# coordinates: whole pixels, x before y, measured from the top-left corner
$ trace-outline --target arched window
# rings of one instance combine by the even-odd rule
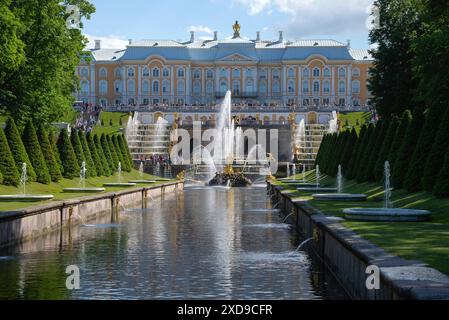
[[[330,92],[330,82],[327,80],[326,79],[323,83],[323,91],[325,94],[329,94]]]
[[[133,94],[134,94],[136,90],[135,87],[135,82],[134,80],[130,80],[129,82],[128,80],[128,93]]]
[[[207,70],[207,76],[206,74],[207,78],[208,79],[212,79],[214,78],[214,74],[212,70],[208,69],[210,70]]]
[[[360,69],[358,68],[354,68],[352,71],[352,76],[355,77],[360,77]]]
[[[303,69],[302,75],[305,79],[306,78],[310,77],[310,72],[308,68],[304,68],[306,69]]]
[[[340,81],[339,84],[339,93],[343,94],[346,93],[346,82],[344,81]]]
[[[329,68],[327,66],[324,70],[324,77],[326,78],[330,78],[331,76],[331,72]]]
[[[144,80],[142,84],[142,90],[145,95],[149,95],[150,91],[150,82],[148,80]]]
[[[153,90],[153,94],[159,94],[160,88],[159,81],[155,80],[157,81],[153,81],[153,85],[152,86]]]
[[[123,90],[122,81],[118,80],[116,80],[114,84],[115,92],[116,93],[118,93],[116,94],[122,93]]]
[[[100,77],[107,77],[107,69],[105,68],[101,68],[99,73]]]
[[[83,69],[82,67],[80,73],[82,77],[88,77],[88,69],[87,67],[83,67]]]
[[[252,94],[254,91],[254,81],[252,80],[247,80],[246,84],[246,88],[245,91],[250,94]]]
[[[185,73],[183,68],[179,68],[178,71],[178,78],[184,78]]]
[[[235,68],[233,72],[233,77],[238,78],[241,76],[240,69]]]
[[[288,93],[290,94],[294,94],[295,92],[295,86],[294,81],[289,81],[288,84]]]
[[[193,95],[198,96],[201,94],[201,85],[200,81],[195,81],[193,85]]]
[[[303,86],[303,93],[309,93],[309,81],[303,81],[302,88]]]
[[[273,79],[280,79],[280,73],[278,69],[274,69],[273,72]]]
[[[168,80],[164,80],[162,83],[162,92],[164,95],[169,93],[170,89],[170,85]]]
[[[265,81],[262,81],[260,84],[260,89],[259,87],[260,94],[266,95],[267,93],[267,85]]]
[[[168,68],[164,68],[163,71],[163,77],[169,77],[170,73],[169,69]]]
[[[359,80],[356,80],[352,81],[352,92],[356,94],[359,94],[360,92],[360,82]]]
[[[246,71],[246,77],[253,77],[253,70],[250,68],[249,67]]]
[[[239,80],[235,80],[233,83],[233,95],[237,95],[236,96],[240,95],[240,82]]]
[[[213,82],[209,81],[206,86],[207,95],[213,95],[214,91],[214,87]]]
[[[320,82],[318,81],[314,81],[313,84],[313,93],[316,94],[320,93]]]
[[[263,70],[260,70],[259,74],[259,78],[262,79],[267,79],[267,70],[265,69],[261,69]]]
[[[133,67],[130,67],[128,70],[128,75],[129,77],[133,77],[135,76],[135,72]]]
[[[99,83],[99,90],[100,94],[106,94],[108,90],[108,84],[106,80],[101,80]]]
[[[318,68],[314,68],[313,71],[313,77],[320,77],[320,69]]]
[[[227,77],[227,73],[226,69],[222,68],[224,69],[221,69],[220,74],[221,77]]]
[[[185,88],[184,80],[179,80],[177,84],[177,91],[178,95],[183,95],[184,93],[184,88],[185,90],[184,86]]]
[[[293,68],[289,68],[288,75],[289,78],[294,78],[295,76],[295,70]]]
[[[280,85],[279,81],[274,81],[273,84],[273,93],[275,94],[279,94],[280,92]]]
[[[346,69],[344,68],[340,68],[339,71],[339,77],[346,77]]]
[[[104,99],[100,99],[100,104],[102,107],[106,107],[108,104],[107,100],[103,98]]]
[[[159,78],[160,76],[160,69],[158,68],[153,68],[152,72],[152,76],[155,78]]]
[[[89,81],[87,81],[85,80],[81,82],[81,91],[83,95],[88,95],[90,90],[89,89]]]
[[[196,69],[193,71],[193,79],[199,79],[201,78],[201,74],[200,70]]]
[[[120,68],[116,68],[115,71],[115,76],[117,77],[121,77],[122,75],[122,69]]]
[[[223,81],[220,83],[220,93],[222,93],[222,94],[227,92],[227,83]]]
[[[149,68],[145,67],[143,70],[143,76],[145,77],[149,77],[150,73]]]

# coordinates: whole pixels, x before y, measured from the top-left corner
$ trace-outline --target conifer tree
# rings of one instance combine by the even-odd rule
[[[64,168],[61,161],[59,151],[57,145],[59,137],[55,137],[57,136],[52,133],[54,132],[49,132],[48,137],[49,142],[51,147],[56,161],[59,167],[59,170],[61,174],[63,176]]]
[[[27,164],[28,181],[32,182],[36,181],[36,174],[31,163],[22,141],[22,139],[14,121],[13,118],[8,118],[6,124],[4,131],[12,154],[16,164],[16,168],[21,168],[23,163]]]
[[[53,151],[52,142],[48,138],[48,134],[43,123],[38,125],[37,135],[44,158],[47,167],[50,175],[51,181],[56,182],[60,181],[62,179],[62,175],[59,166],[59,164],[56,159],[54,149]]]
[[[421,132],[422,128],[422,124],[423,116],[421,108],[416,108],[414,111],[412,120],[403,139],[401,147],[396,157],[392,172],[392,184],[394,188],[399,189],[403,187],[404,180],[407,173],[408,168],[410,164],[410,159],[413,154]]]
[[[421,132],[420,137],[413,154],[410,166],[409,166],[406,177],[404,181],[404,187],[410,192],[414,192],[423,190],[422,179],[423,179],[424,171],[434,141],[438,132],[440,123],[445,110],[441,107],[436,106],[428,109],[426,114],[424,126]]]
[[[375,172],[376,164],[379,158],[381,151],[383,143],[385,143],[385,138],[390,126],[390,118],[386,118],[386,119],[382,121],[380,130],[373,146],[371,152],[367,169],[365,172],[365,181],[375,181]]]
[[[17,186],[20,184],[20,176],[13,157],[7,141],[6,137],[2,128],[0,126],[0,172],[2,176],[4,185]]]
[[[361,159],[358,169],[357,177],[356,178],[359,183],[368,181],[369,175],[368,169],[371,155],[375,144],[376,144],[377,138],[380,134],[380,132],[382,125],[379,121],[376,126],[369,130],[370,131],[369,138],[366,145],[363,153]]]
[[[444,164],[445,158],[441,155],[445,154],[445,153],[449,146],[449,107],[445,113],[436,136],[435,142],[434,142],[426,163],[424,170],[424,176],[423,174],[422,184],[425,190],[429,192],[432,192],[437,181],[439,172],[440,172]]]
[[[354,151],[351,155],[351,157],[347,167],[347,170],[345,170],[345,175],[346,179],[354,179],[355,177],[355,171],[356,167],[363,144],[367,129],[367,126],[363,125],[361,129],[360,134],[357,139],[355,146]]]
[[[129,167],[131,171],[134,167],[133,159],[132,157],[129,149],[128,144],[124,135],[119,135],[119,144],[121,140],[121,146],[128,161]]]
[[[354,127],[348,134],[346,145],[341,158],[341,163],[343,170],[343,172],[349,172],[350,167],[350,161],[353,154],[355,154],[357,145],[358,138],[356,129]]]
[[[106,137],[109,148],[109,149],[111,153],[112,158],[115,170],[119,169],[118,168],[119,159],[117,151],[115,148],[110,135],[107,135]]]
[[[114,147],[116,151],[123,170],[128,171],[124,168],[127,168],[127,165],[128,163],[125,158],[123,154],[122,150],[119,145],[117,135],[113,135],[112,137],[112,141],[114,145]]]
[[[99,155],[103,170],[105,176],[111,176],[112,174],[111,168],[110,168],[100,141],[99,137],[96,135],[93,137],[95,145],[98,155]]]
[[[449,187],[448,189],[449,183],[449,148],[448,148],[445,155],[444,159],[444,163],[437,177],[437,180],[434,187],[433,191],[434,195],[440,198],[443,197],[449,197]]]
[[[81,143],[79,139],[78,131],[74,129],[73,128],[70,137],[71,143],[74,151],[77,158],[77,162],[80,168],[82,167],[82,163],[86,161]]]
[[[37,176],[36,181],[42,184],[48,184],[52,181],[40,146],[36,132],[34,126],[30,120],[25,127],[23,134],[22,140],[32,165],[35,170]]]
[[[3,184],[3,177],[0,171],[0,185]]]
[[[112,154],[110,150],[109,145],[107,141],[106,136],[105,134],[102,134],[100,140],[101,145],[109,167],[111,171],[111,175],[112,174],[118,169],[114,166],[114,160],[113,162]]]
[[[102,164],[101,159],[97,151],[92,133],[88,133],[86,137],[91,156],[92,156],[93,161],[95,169],[97,176],[105,176],[105,172],[104,172]]]
[[[395,138],[396,131],[400,124],[400,120],[395,115],[391,120],[386,134],[383,139],[381,146],[380,152],[377,158],[374,169],[374,176],[376,181],[382,181],[384,177],[384,173],[385,161],[390,161],[389,156],[391,148]]]
[[[408,128],[409,127],[412,120],[412,116],[410,111],[406,110],[403,114],[401,119],[400,124],[396,130],[395,137],[391,147],[390,153],[388,157],[388,158],[392,167],[394,165],[397,157]]]
[[[66,129],[62,129],[60,133],[57,144],[59,155],[63,169],[64,167],[63,173],[63,177],[68,179],[72,179],[79,176],[80,170],[79,164],[76,156],[67,131]]]
[[[96,167],[95,167],[90,150],[89,149],[88,144],[85,133],[82,131],[78,131],[78,135],[83,151],[84,157],[86,160],[86,166],[87,168],[86,173],[86,177],[96,177],[97,175]]]

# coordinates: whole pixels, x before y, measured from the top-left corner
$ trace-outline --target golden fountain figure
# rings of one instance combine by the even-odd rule
[[[237,20],[233,26],[234,34],[233,38],[236,39],[234,38],[238,38],[240,37],[240,33],[241,27],[238,21]]]

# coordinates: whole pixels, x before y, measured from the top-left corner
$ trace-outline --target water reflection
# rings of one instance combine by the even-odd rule
[[[148,209],[126,209],[121,212],[119,222],[112,224],[108,215],[73,230],[69,235],[65,234],[62,239],[58,233],[0,252],[0,298],[45,299],[318,299],[325,298],[324,281],[317,288],[311,275],[314,267],[306,253],[293,253],[299,241],[295,232],[287,225],[283,224],[278,210],[273,210],[264,188],[228,189],[193,187],[148,204]],[[71,292],[65,289],[65,267],[75,264],[79,266],[81,273],[81,290]]]

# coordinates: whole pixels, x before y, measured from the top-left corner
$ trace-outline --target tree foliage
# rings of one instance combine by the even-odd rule
[[[39,143],[35,128],[32,122],[30,120],[24,129],[22,141],[28,154],[29,158],[36,173],[36,181],[43,184],[48,184],[51,182],[51,178]]]
[[[58,141],[58,149],[61,162],[64,169],[63,172],[63,176],[68,179],[72,179],[79,176],[80,171],[80,167],[79,167],[77,158],[71,143],[67,130],[63,129],[60,133]]]
[[[7,185],[18,186],[20,182],[20,178],[19,173],[9,147],[6,137],[2,128],[0,126],[0,172],[3,178],[3,184]]]
[[[37,135],[38,139],[44,158],[47,167],[52,181],[57,182],[61,180],[62,176],[59,164],[56,158],[54,150],[52,146],[52,142],[48,139],[49,135],[45,127],[42,123],[38,125]]]

